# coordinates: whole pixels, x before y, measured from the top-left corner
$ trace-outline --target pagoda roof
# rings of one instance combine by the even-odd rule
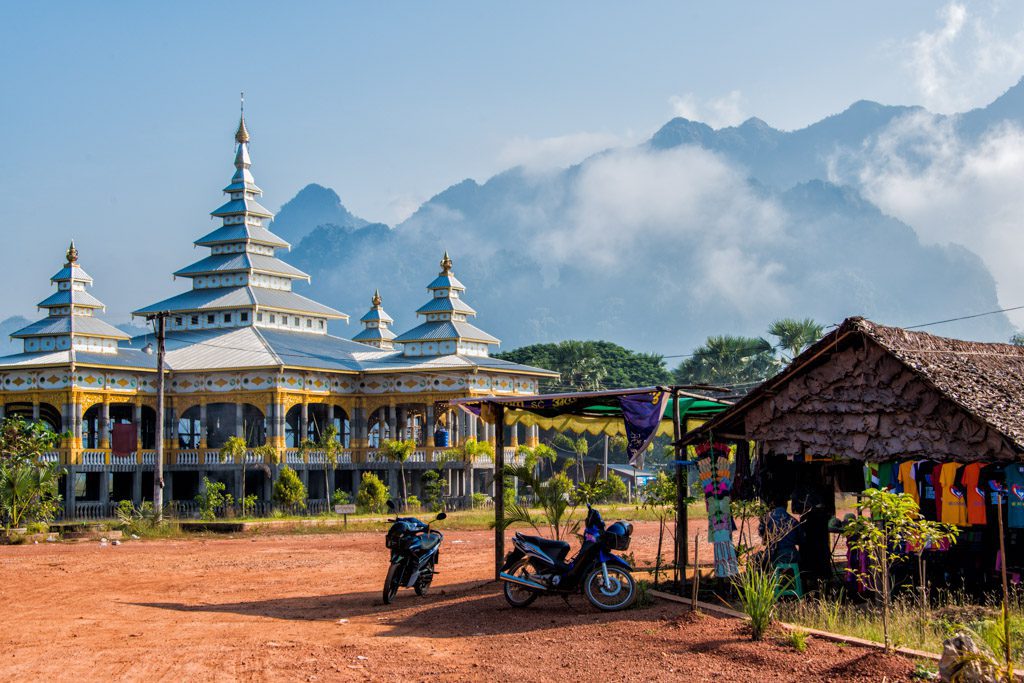
[[[255,226],[243,223],[239,224],[224,225],[196,240],[194,244],[198,246],[211,246],[220,244],[247,241],[278,248],[290,248],[290,244],[269,230],[260,226]]]
[[[252,271],[291,278],[309,280],[310,276],[304,272],[275,257],[245,252],[233,252],[231,253],[213,254],[175,272],[174,276],[191,277],[204,274],[212,274],[230,272]]]
[[[465,286],[452,274],[450,272],[439,274],[431,283],[427,285],[427,289],[440,289],[447,288],[461,291],[465,291]]]
[[[45,308],[63,306],[67,306],[71,304],[71,292],[68,290],[58,290],[36,305],[40,308]],[[76,291],[74,294],[74,304],[76,307],[105,309],[104,304],[87,291]]]
[[[435,313],[452,313],[450,312],[463,313],[469,315],[475,315],[477,312],[460,298],[446,297],[439,297],[431,300],[415,311],[420,314]]]
[[[140,316],[166,311],[174,313],[195,310],[209,310],[243,308],[253,307],[314,315],[322,317],[348,320],[348,316],[334,309],[291,291],[249,286],[194,289],[134,311],[133,315]]]
[[[469,341],[483,342],[489,344],[496,344],[501,343],[498,339],[467,322],[447,320],[445,321],[434,321],[423,323],[408,331],[396,337],[394,341],[403,343],[412,342],[450,340],[463,339]]]
[[[268,218],[272,218],[273,214],[267,209],[253,199],[247,198],[233,199],[227,202],[213,211],[210,215],[218,217],[245,213]]]
[[[9,336],[13,338],[21,338],[39,336],[58,336],[71,334],[71,316],[60,316],[44,318],[16,331]],[[75,316],[74,334],[77,336],[100,337],[119,339],[129,339],[129,336],[119,329],[100,319],[90,316]]]
[[[380,307],[372,308],[360,318],[360,322],[382,322],[390,324],[394,322],[392,318]]]
[[[50,278],[50,282],[62,282],[72,280],[84,282],[88,284],[93,284],[93,278],[76,263],[70,265],[67,264],[59,271]]]
[[[119,347],[117,354],[99,353],[76,350],[74,359],[76,366],[97,366],[156,370],[156,356],[145,353],[139,349],[131,349]],[[71,361],[69,350],[56,351],[21,353],[0,357],[0,368],[55,366],[69,366]]]
[[[393,331],[385,327],[375,327],[373,328],[365,328],[353,336],[351,340],[360,342],[373,341],[391,341],[397,336]]]

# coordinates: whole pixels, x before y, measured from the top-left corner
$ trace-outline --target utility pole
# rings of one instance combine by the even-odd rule
[[[609,436],[604,434],[603,451],[603,471],[602,475],[604,480],[608,480],[608,476],[609,440]]]
[[[155,519],[157,523],[162,521],[164,483],[164,447],[165,425],[165,369],[164,365],[165,345],[165,326],[168,312],[159,312],[146,318],[151,321],[156,320],[156,358],[157,362],[156,377],[157,388],[156,444],[153,501]]]

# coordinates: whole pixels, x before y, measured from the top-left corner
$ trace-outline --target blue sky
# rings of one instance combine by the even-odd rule
[[[368,219],[394,223],[427,197],[466,177],[481,179],[515,163],[567,163],[604,146],[641,141],[678,112],[722,126],[755,114],[778,128],[799,128],[864,98],[889,103],[922,103],[939,112],[986,104],[1024,74],[1024,8],[1007,3],[956,5],[945,3],[864,1],[857,3],[474,3],[203,2],[5,3],[0,10],[0,217],[8,255],[4,283],[18,287],[0,302],[0,315],[33,314],[32,304],[47,294],[46,278],[56,270],[69,237],[75,237],[114,320],[133,308],[188,285],[171,281],[170,272],[196,258],[190,241],[211,228],[208,212],[219,204],[230,169],[238,92],[245,89],[255,174],[273,210],[309,181],[334,187],[350,209]]]

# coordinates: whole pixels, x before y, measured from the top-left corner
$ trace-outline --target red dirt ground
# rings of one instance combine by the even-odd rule
[[[802,655],[779,642],[750,643],[741,621],[691,614],[686,607],[665,602],[610,615],[597,612],[581,597],[571,598],[569,607],[558,598],[541,599],[525,611],[508,608],[495,584],[487,582],[494,568],[491,531],[447,532],[433,591],[425,599],[403,589],[392,606],[383,606],[380,595],[388,560],[381,533],[267,536],[165,541],[131,541],[102,548],[97,542],[0,547],[0,680],[95,680],[506,681],[602,680],[615,681],[855,681],[908,680],[913,664],[902,658],[813,639]],[[641,552],[653,554],[653,524],[640,524],[634,537]]]

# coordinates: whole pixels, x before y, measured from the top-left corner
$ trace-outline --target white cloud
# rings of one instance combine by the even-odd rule
[[[960,138],[949,118],[922,113],[899,118],[863,148],[836,165],[833,180],[858,184],[866,197],[886,212],[911,225],[925,242],[962,244],[977,253],[993,272],[1002,305],[1009,306],[1024,304],[1024,271],[1019,264],[1024,249],[1024,195],[1021,191],[1021,180],[1024,176],[1024,131],[1013,125],[1004,125],[989,131],[976,142]],[[1017,324],[1024,323],[1024,316],[1011,316]]]
[[[922,31],[907,46],[907,65],[925,105],[934,110],[948,113],[976,106],[990,99],[1018,79],[1024,66],[1024,29],[1018,16],[1011,16],[997,4],[988,16],[969,12],[966,4],[951,2],[939,11],[941,25],[933,31]]]
[[[387,202],[387,207],[389,215],[389,220],[391,225],[396,225],[402,222],[411,216],[422,204],[425,198],[421,196],[407,195],[397,195],[389,198]]]
[[[693,93],[687,93],[681,96],[675,95],[669,98],[669,103],[672,107],[673,115],[696,121],[704,122],[714,128],[728,127],[737,125],[747,118],[743,111],[743,97],[741,91],[734,90],[721,97],[701,100]]]
[[[566,135],[543,138],[517,137],[507,142],[499,153],[499,162],[505,166],[523,166],[529,169],[540,170],[563,168],[579,162],[593,154],[622,144],[628,141],[628,137],[607,133],[580,132]]]
[[[621,274],[634,263],[693,264],[683,278],[710,284],[704,291],[712,291],[745,313],[756,312],[760,307],[776,305],[785,299],[778,277],[783,268],[763,257],[782,235],[785,216],[779,206],[753,193],[742,172],[712,153],[694,146],[661,151],[638,148],[617,151],[593,160],[584,167],[574,187],[565,224],[536,236],[532,243],[537,260],[556,266],[568,263]],[[655,275],[634,273],[641,278]]]

